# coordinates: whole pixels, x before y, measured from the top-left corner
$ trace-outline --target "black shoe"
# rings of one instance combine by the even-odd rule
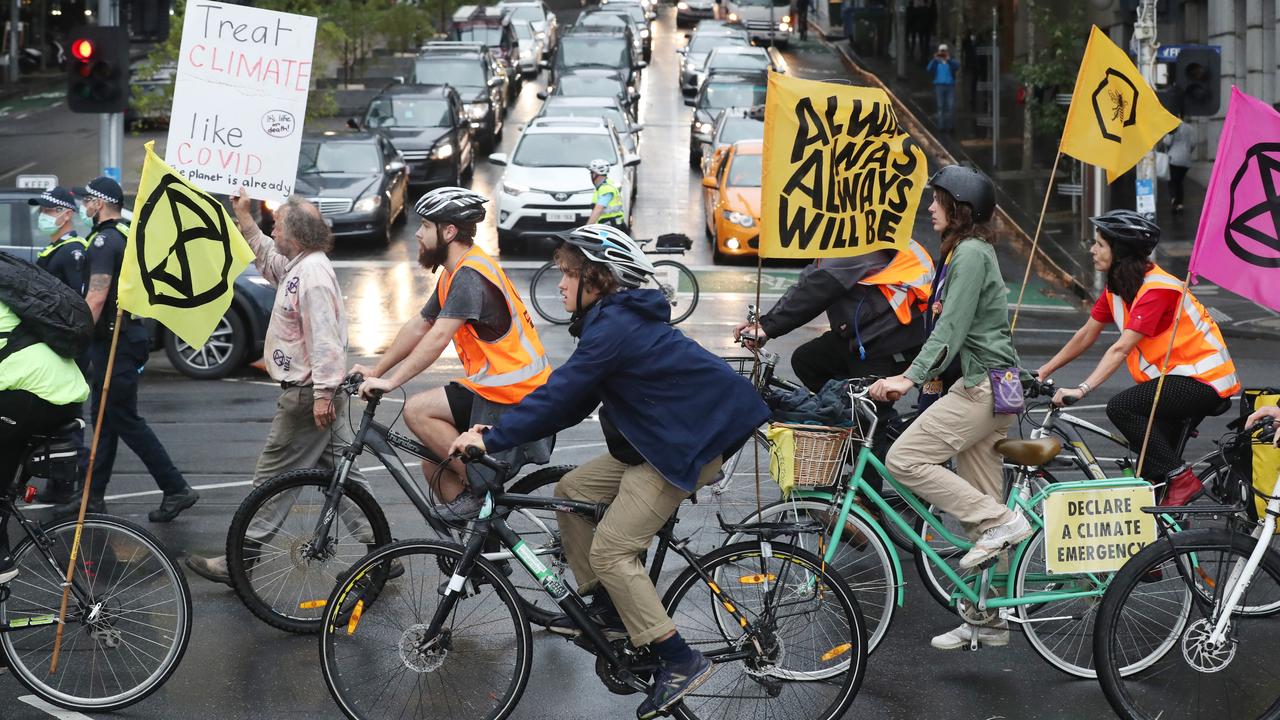
[[[147,516],[151,522],[164,523],[172,521],[183,511],[193,506],[198,501],[200,496],[194,489],[188,487],[176,493],[164,495],[161,505],[157,509],[150,512]]]
[[[75,497],[72,501],[55,506],[51,511],[54,519],[58,520],[78,518],[81,501],[79,497]],[[106,514],[107,510],[104,498],[91,495],[86,508],[86,514]]]
[[[694,650],[694,660],[686,665],[674,666],[661,665],[651,693],[637,710],[637,720],[648,720],[665,714],[684,697],[700,686],[714,673],[716,666],[700,653]]]
[[[625,627],[609,595],[601,588],[595,592],[586,608],[588,617],[601,626],[608,639],[619,639],[627,637]],[[564,613],[551,618],[547,626],[548,631],[565,637],[574,638],[582,636],[582,630],[575,622]]]
[[[65,482],[49,480],[43,489],[36,494],[35,500],[40,503],[52,505],[61,505],[73,502],[78,503],[79,499],[74,482]]]

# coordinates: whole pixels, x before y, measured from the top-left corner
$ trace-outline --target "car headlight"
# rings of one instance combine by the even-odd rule
[[[728,20],[730,23],[734,23],[738,22],[739,18],[737,14],[731,12],[728,16]]]
[[[646,38],[650,37],[650,30],[647,28],[641,28],[640,35],[642,38]]]
[[[741,246],[740,241],[736,238],[728,238],[725,242],[726,247],[731,250],[738,250]]]
[[[746,228],[754,227],[755,221],[753,217],[747,214],[734,211],[723,211],[723,217],[730,222]]]
[[[677,10],[688,10],[689,6],[687,2],[682,1],[677,3]]]
[[[453,147],[451,143],[445,143],[434,148],[432,155],[433,159],[443,160],[452,157],[453,153]]]
[[[535,33],[535,38],[538,40],[544,40],[546,37],[546,33],[542,31],[540,31]]]
[[[375,210],[382,204],[383,198],[381,195],[374,195],[362,199],[356,202],[353,207],[353,212],[371,212]]]
[[[786,31],[790,29],[789,23],[785,20],[778,24],[778,30],[782,31]]]
[[[485,103],[474,103],[467,105],[466,112],[468,119],[473,120],[480,120],[484,118],[488,111],[488,105]]]
[[[706,134],[711,132],[712,128],[711,123],[701,122],[695,122],[695,132],[700,133]]]
[[[782,18],[781,23],[782,24],[789,24],[791,23],[791,19],[790,15],[787,15]]]
[[[514,196],[517,196],[529,191],[530,187],[513,183],[504,182],[502,184],[502,191],[506,194]]]

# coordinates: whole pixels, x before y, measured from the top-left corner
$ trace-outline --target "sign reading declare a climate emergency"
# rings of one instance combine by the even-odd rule
[[[209,192],[231,194],[243,186],[252,198],[283,200],[293,191],[312,65],[316,28],[316,18],[203,0],[190,0],[187,5],[164,161],[197,186]]]
[[[801,258],[854,256],[882,249],[906,249],[928,172],[923,150],[902,130],[888,94],[881,89],[840,85],[797,79],[770,73],[766,105],[760,253],[763,257]]]
[[[1054,573],[1109,572],[1118,570],[1130,557],[1155,540],[1155,518],[1140,509],[1154,505],[1154,492],[1150,485],[1136,485],[1092,490],[1066,490],[1052,493],[1044,500],[1045,545],[1047,571]]]

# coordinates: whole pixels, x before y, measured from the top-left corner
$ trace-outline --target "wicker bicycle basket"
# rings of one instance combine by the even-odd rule
[[[794,441],[793,478],[797,486],[816,487],[829,486],[835,483],[837,475],[846,456],[847,449],[854,428],[845,428],[800,424],[774,423],[772,427],[785,427],[792,431]]]

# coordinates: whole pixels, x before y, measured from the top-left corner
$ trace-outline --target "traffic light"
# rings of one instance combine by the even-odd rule
[[[129,38],[127,28],[86,26],[75,29],[70,35],[68,69],[68,86],[67,97],[70,110],[77,113],[111,113],[124,112],[127,108],[130,96],[129,75]]]
[[[1173,65],[1170,82],[1178,88],[1180,99],[1181,111],[1184,116],[1212,116],[1218,113],[1220,106],[1221,60],[1217,48],[1210,46],[1189,46],[1181,48]]]

